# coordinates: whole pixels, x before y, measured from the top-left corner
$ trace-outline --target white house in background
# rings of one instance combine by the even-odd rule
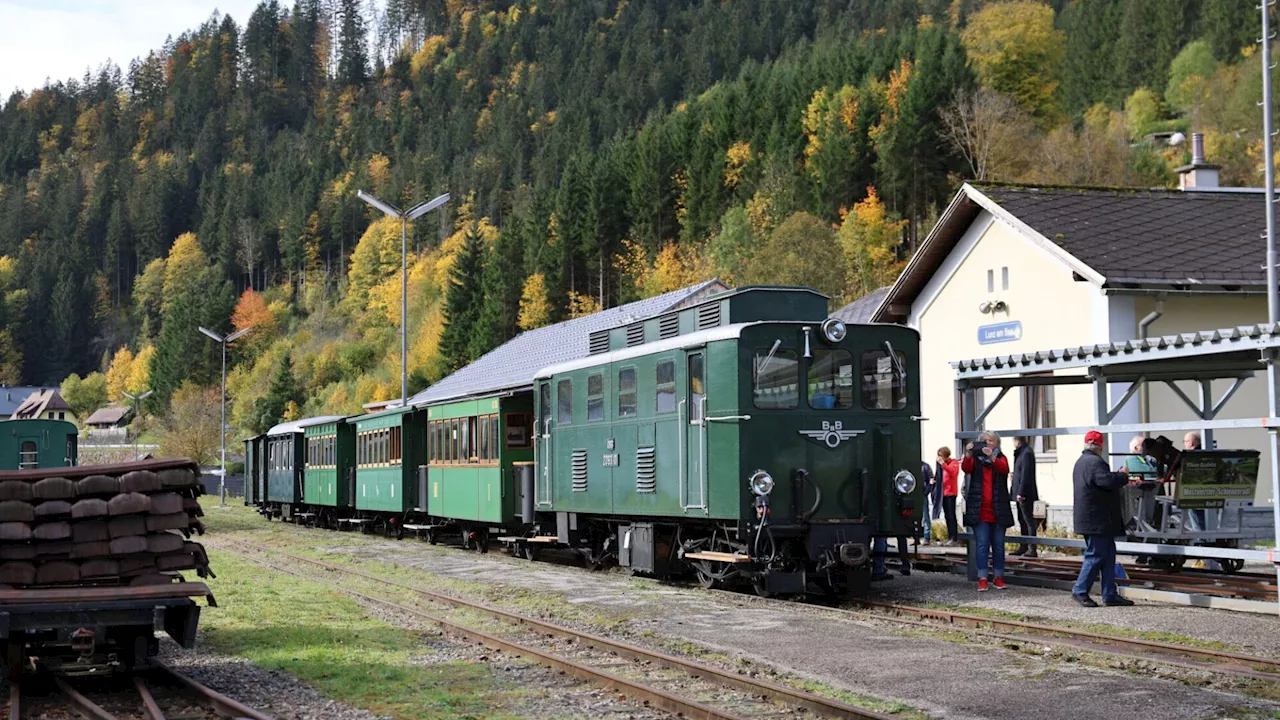
[[[56,389],[40,389],[30,394],[13,412],[9,419],[38,419],[63,420],[74,423],[78,421],[68,403],[64,400]]]
[[[1261,190],[1216,187],[1216,169],[1200,161],[1182,169],[1182,190],[1155,190],[979,185],[964,185],[873,314],[875,321],[905,323],[920,330],[925,453],[954,444],[958,420],[953,361],[1267,322],[1264,259],[1265,202]],[[1006,395],[984,424],[990,429],[1090,425],[1095,419],[1090,385],[1027,389]],[[1082,437],[1035,438],[1040,496],[1052,507],[1072,504],[1071,469],[1082,448]],[[1195,416],[1169,388],[1152,384],[1148,399],[1137,395],[1113,422],[1187,421],[1187,430],[1196,429]],[[1261,371],[1230,399],[1220,417],[1266,417],[1265,378]],[[1218,431],[1213,436],[1218,448],[1266,448],[1264,430]],[[1257,503],[1271,504],[1269,483],[1259,482]],[[1114,404],[1129,386],[1114,383],[1109,390]],[[1230,380],[1212,382],[1215,398],[1226,392]],[[1112,448],[1127,448],[1129,437],[1112,437]],[[1264,451],[1261,478],[1268,478],[1270,457]],[[1189,397],[1199,397],[1199,388],[1180,384]]]

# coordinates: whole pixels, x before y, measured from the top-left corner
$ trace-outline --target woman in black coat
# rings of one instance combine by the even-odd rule
[[[979,436],[977,445],[970,443],[961,466],[966,475],[964,524],[973,528],[976,544],[976,556],[980,572],[978,587],[979,592],[988,590],[987,569],[989,561],[994,570],[994,585],[998,590],[1007,588],[1003,579],[1005,558],[1004,539],[1006,530],[1015,523],[1010,505],[1008,479],[1010,470],[1008,459],[1000,450],[1000,438],[995,432],[984,432]]]

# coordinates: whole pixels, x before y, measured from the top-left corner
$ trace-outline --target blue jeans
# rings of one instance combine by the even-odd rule
[[[887,538],[882,536],[873,538],[872,549],[873,556],[872,563],[872,568],[873,576],[880,576],[887,573],[884,554],[887,552]]]
[[[980,578],[986,578],[989,564],[994,565],[994,575],[998,578],[1003,577],[1005,566],[1005,539],[1006,529],[998,523],[979,522],[974,529],[974,534],[976,541],[976,562]]]
[[[1114,537],[1099,535],[1086,535],[1086,549],[1080,574],[1073,588],[1073,594],[1080,596],[1088,595],[1089,591],[1096,580],[1101,575],[1103,601],[1119,599],[1119,595],[1116,583],[1116,546]]]

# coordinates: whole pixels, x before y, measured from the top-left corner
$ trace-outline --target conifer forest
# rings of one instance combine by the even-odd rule
[[[151,415],[180,417],[219,385],[220,348],[196,330],[254,328],[229,351],[230,422],[245,435],[305,415],[359,413],[363,403],[400,396],[400,227],[355,197],[359,189],[404,208],[448,191],[452,202],[409,225],[409,391],[419,390],[520,332],[717,276],[731,284],[799,284],[820,289],[836,307],[892,281],[963,181],[1156,187],[1173,185],[1190,148],[1165,142],[1170,131],[1205,133],[1208,158],[1222,166],[1222,184],[1260,185],[1262,154],[1257,12],[1254,0],[381,0],[267,0],[246,17],[214,15],[122,68],[111,64],[9,95],[0,105],[0,383],[62,385],[70,403],[87,407],[148,388]]]

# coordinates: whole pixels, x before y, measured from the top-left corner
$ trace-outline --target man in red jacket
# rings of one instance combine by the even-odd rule
[[[952,457],[949,447],[943,447],[938,450],[937,460],[942,488],[942,503],[948,535],[945,545],[953,546],[958,538],[958,531],[956,511],[957,497],[959,493],[959,481],[960,465],[959,461]]]

